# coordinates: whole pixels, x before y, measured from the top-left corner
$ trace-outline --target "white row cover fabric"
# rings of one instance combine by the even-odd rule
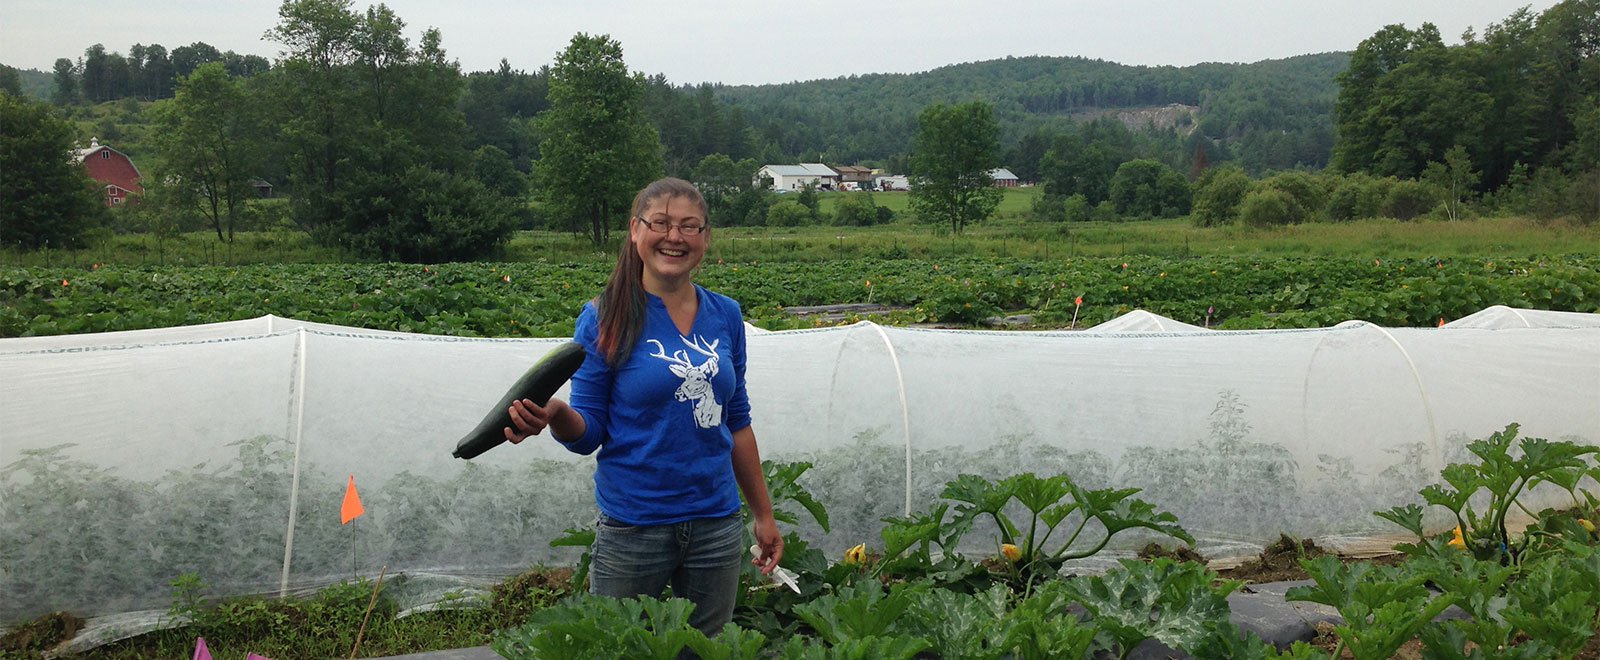
[[[1400,530],[1371,512],[1413,502],[1446,463],[1469,460],[1464,444],[1518,422],[1524,435],[1594,444],[1600,440],[1600,330],[1593,315],[1519,311],[1441,328],[1383,328],[1361,322],[1313,330],[1211,331],[1142,313],[1124,325],[1149,332],[1000,332],[905,329],[872,325],[749,334],[748,385],[764,459],[814,463],[801,482],[827,506],[831,534],[808,522],[798,531],[832,556],[857,543],[880,546],[880,519],[926,508],[956,475],[1068,474],[1085,487],[1135,487],[1160,510],[1175,512],[1208,557],[1244,556],[1285,534],[1355,548],[1390,545]],[[266,317],[234,323],[94,335],[0,340],[0,626],[63,608],[84,616],[166,607],[173,577],[193,571],[211,586],[208,596],[304,590],[388,566],[389,573],[467,579],[574,561],[576,550],[547,547],[564,530],[593,522],[592,462],[542,439],[497,448],[470,462],[450,458],[451,450],[526,367],[565,339],[474,339],[372,331]],[[367,513],[341,526],[340,499],[352,474]],[[1566,493],[1540,490],[1526,496],[1531,510],[1568,504]],[[991,553],[994,541],[978,529],[967,538],[972,553]],[[1132,534],[1111,550],[1126,552],[1153,537]],[[1506,318],[1538,319],[1520,327]]]

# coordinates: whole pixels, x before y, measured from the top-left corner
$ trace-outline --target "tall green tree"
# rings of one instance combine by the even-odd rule
[[[1039,175],[1043,180],[1046,195],[1060,200],[1079,193],[1092,205],[1109,199],[1110,185],[1119,165],[1135,157],[1134,137],[1119,120],[1097,120],[1079,126],[1076,132],[1056,137],[1040,162]]]
[[[6,92],[0,92],[0,141],[0,172],[4,173],[5,185],[0,187],[0,245],[32,249],[43,247],[76,247],[81,245],[84,232],[102,220],[106,211],[92,182],[73,158],[73,129],[68,123],[53,116],[49,107]]]
[[[366,256],[403,261],[445,261],[483,258],[504,244],[515,226],[520,185],[504,175],[504,155],[488,151],[475,154],[467,146],[468,128],[457,105],[462,87],[461,71],[446,57],[438,30],[425,30],[416,48],[403,36],[404,21],[381,3],[358,15],[347,0],[286,0],[280,8],[280,23],[270,34],[288,47],[274,80],[294,191],[293,217],[321,243],[340,246]]]
[[[502,59],[497,70],[490,72],[475,72],[466,77],[465,90],[459,104],[463,112],[472,145],[492,145],[506,152],[520,171],[529,172],[536,154],[537,138],[532,119],[547,106],[548,66],[535,73],[513,70],[507,60]]]
[[[147,99],[169,98],[172,94],[174,82],[171,64],[167,50],[161,44],[151,44],[143,48],[143,62],[136,77],[136,87],[140,96]]]
[[[278,101],[279,118],[294,196],[291,210],[296,222],[322,243],[337,243],[339,215],[332,204],[347,176],[369,158],[371,144],[358,136],[359,115],[351,111],[359,106],[354,75],[349,66],[356,58],[353,44],[358,18],[346,0],[286,0],[279,8],[280,22],[267,35],[285,45],[271,96]]]
[[[584,231],[597,245],[606,242],[611,230],[625,222],[634,193],[662,173],[662,151],[656,131],[646,121],[639,107],[644,82],[642,74],[630,74],[624,61],[621,45],[607,36],[578,33],[558,57],[549,77],[550,108],[538,117],[537,126],[542,138],[537,169],[539,183],[550,214],[576,231]]]
[[[102,44],[95,44],[84,51],[82,62],[81,87],[84,99],[91,104],[99,103],[112,99],[111,90],[112,83],[109,79],[108,53]]]
[[[262,128],[255,100],[240,80],[229,75],[220,61],[201,65],[180,82],[174,100],[158,113],[158,149],[167,167],[163,179],[174,180],[173,190],[179,203],[194,207],[209,220],[219,240],[231,244],[247,201],[255,195],[251,180],[261,160]]]
[[[1043,128],[1035,128],[1020,138],[1015,149],[1011,153],[1007,161],[1008,167],[1021,181],[1035,181],[1039,179],[1040,164],[1054,137]]]
[[[950,223],[953,233],[960,233],[964,226],[987,218],[998,206],[1004,192],[994,186],[989,172],[999,166],[999,128],[989,104],[979,100],[957,105],[933,104],[919,114],[910,166],[912,181],[910,200],[913,211],[926,220]]]
[[[1469,200],[1480,176],[1479,172],[1474,170],[1464,147],[1459,144],[1446,151],[1441,162],[1431,162],[1426,165],[1422,176],[1423,180],[1439,189],[1448,219],[1452,221],[1460,219],[1465,202]]]
[[[198,41],[189,45],[176,47],[169,54],[175,77],[180,79],[189,75],[201,65],[210,62],[219,62],[223,60],[222,53],[212,46],[203,42]]]
[[[66,58],[58,58],[54,63],[53,72],[54,88],[51,101],[58,106],[72,105],[78,101],[78,84],[76,68],[72,61]]]
[[[714,222],[731,226],[739,224],[743,216],[736,217],[730,213],[735,200],[747,189],[757,185],[753,181],[754,172],[760,167],[751,159],[736,161],[721,153],[713,153],[703,157],[694,168],[691,179],[703,194]]]
[[[0,65],[0,90],[15,95],[21,95],[23,92],[20,77],[18,72],[15,68],[4,65]]]

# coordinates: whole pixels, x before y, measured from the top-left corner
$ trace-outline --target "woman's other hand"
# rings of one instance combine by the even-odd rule
[[[773,569],[778,566],[782,556],[784,547],[784,541],[776,526],[775,520],[769,517],[762,519],[756,519],[753,525],[753,533],[761,551],[760,555],[752,559],[752,563],[758,567],[762,574],[770,574]]]

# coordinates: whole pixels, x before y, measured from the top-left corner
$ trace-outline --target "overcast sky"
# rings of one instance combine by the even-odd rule
[[[764,84],[882,72],[911,73],[958,63],[1027,55],[1081,56],[1128,64],[1181,66],[1204,62],[1247,62],[1353,48],[1384,25],[1435,23],[1448,43],[1459,43],[1463,30],[1498,22],[1526,3],[1513,0],[1103,0],[1011,1],[875,0],[852,2],[778,3],[733,0],[654,2],[643,0],[457,0],[390,0],[387,4],[403,19],[414,44],[424,27],[439,27],[446,50],[467,71],[494,69],[503,57],[515,68],[532,71],[550,63],[575,33],[606,34],[621,42],[629,68],[650,74],[663,73],[672,83]],[[95,42],[122,54],[134,43],[159,43],[169,49],[201,40],[217,48],[277,58],[280,46],[262,38],[277,22],[278,0],[0,0],[0,64],[49,71],[57,57],[76,59]],[[1550,7],[1555,0],[1533,1],[1535,13]]]

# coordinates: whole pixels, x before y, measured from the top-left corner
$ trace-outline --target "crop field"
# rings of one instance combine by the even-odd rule
[[[977,327],[998,314],[1030,314],[1029,327],[1086,327],[1139,308],[1192,324],[1225,329],[1321,327],[1356,318],[1387,326],[1432,326],[1496,305],[1580,312],[1600,310],[1600,257],[1470,259],[1458,258],[1401,259],[1200,257],[1186,259],[1149,257],[1030,260],[959,257],[947,259],[837,259],[819,263],[708,260],[698,281],[739,301],[751,323],[773,330],[822,324],[788,314],[786,307],[847,303],[878,303],[888,308],[873,319],[885,323]],[[563,336],[570,333],[577,308],[599,291],[610,269],[603,259],[584,262],[468,263],[432,266],[400,264],[267,265],[223,267],[0,268],[0,336],[29,336],[141,329],[253,318],[264,314],[365,328],[466,336]]]
[[[684,645],[708,657],[1059,658],[1159,644],[1217,658],[1323,658],[1342,645],[1357,658],[1390,659],[1401,644],[1448,658],[1447,648],[1495,643],[1528,657],[1594,658],[1600,569],[1594,534],[1582,525],[1595,517],[1593,448],[1556,443],[1514,446],[1513,430],[1460,448],[1482,460],[1449,468],[1451,489],[1423,492],[1433,515],[1442,506],[1468,516],[1464,541],[1421,533],[1417,506],[1376,513],[1412,534],[1402,568],[1316,557],[1310,542],[1285,538],[1280,559],[1310,582],[1287,598],[1328,605],[1350,623],[1305,645],[1275,650],[1228,621],[1230,601],[1251,573],[1217,574],[1198,561],[1123,560],[1102,576],[1060,578],[1061,558],[1098,550],[1053,516],[1069,507],[1093,530],[1136,529],[1169,545],[1185,540],[1183,507],[1139,501],[1124,484],[1055,475],[1042,460],[1027,473],[957,480],[946,485],[934,507],[871,529],[846,528],[848,505],[830,499],[826,465],[770,464],[775,500],[807,529],[827,526],[823,504],[838,508],[833,527],[864,543],[841,558],[792,535],[784,564],[799,576],[801,593],[782,592],[750,574],[733,628],[710,640],[683,626],[683,601],[620,603],[572,596],[585,565],[535,568],[455,607],[397,618],[403,583],[384,583],[361,652],[362,657],[490,644],[507,657],[670,657]],[[996,221],[955,236],[928,226],[719,230],[696,281],[739,300],[749,321],[770,330],[870,321],[976,329],[1010,314],[1019,329],[1088,327],[1136,309],[1218,329],[1322,327],[1357,318],[1388,326],[1432,327],[1495,305],[1580,312],[1600,312],[1600,244],[1592,227],[1481,221],[1457,224],[1372,222],[1259,230],[1154,222],[1058,226]],[[506,248],[506,261],[441,264],[264,262],[340,260],[288,234],[245,234],[229,253],[204,234],[169,239],[160,249],[143,237],[115,237],[95,249],[29,255],[0,263],[0,338],[169,327],[270,315],[356,327],[460,336],[545,337],[570,335],[576,310],[602,287],[615,254],[567,234],[524,232]],[[221,580],[216,570],[172,576],[172,612],[195,623],[95,648],[83,658],[181,657],[204,635],[219,656],[320,657],[348,655],[375,584],[359,579],[296,598],[206,600],[204,580]],[[1492,521],[1516,504],[1517,483],[1568,487],[1575,510],[1539,513],[1532,534],[1508,536]],[[62,459],[46,452],[6,468],[12,474],[56,475],[56,484],[104,490],[127,485],[96,472],[63,481]],[[178,509],[156,501],[225,486],[206,475],[173,475],[185,488],[143,490],[153,513]],[[1488,615],[1491,600],[1499,608],[1492,627],[1431,622],[1434,613],[1452,604]],[[10,483],[8,497],[17,505],[72,507],[78,499]],[[881,309],[825,318],[796,314],[794,307],[869,302]],[[986,554],[949,550],[963,533],[994,549]],[[547,483],[550,477],[507,473],[507,484]],[[586,546],[582,529],[570,529],[560,544]],[[67,625],[45,616],[16,630]],[[1093,612],[1093,619],[1063,615],[1069,605]],[[44,538],[56,519],[45,517],[35,538]],[[989,536],[1039,526],[1040,534]],[[538,543],[550,542],[555,529],[540,529]],[[65,577],[41,588],[66,589]],[[1160,502],[1155,488],[1137,494]]]

